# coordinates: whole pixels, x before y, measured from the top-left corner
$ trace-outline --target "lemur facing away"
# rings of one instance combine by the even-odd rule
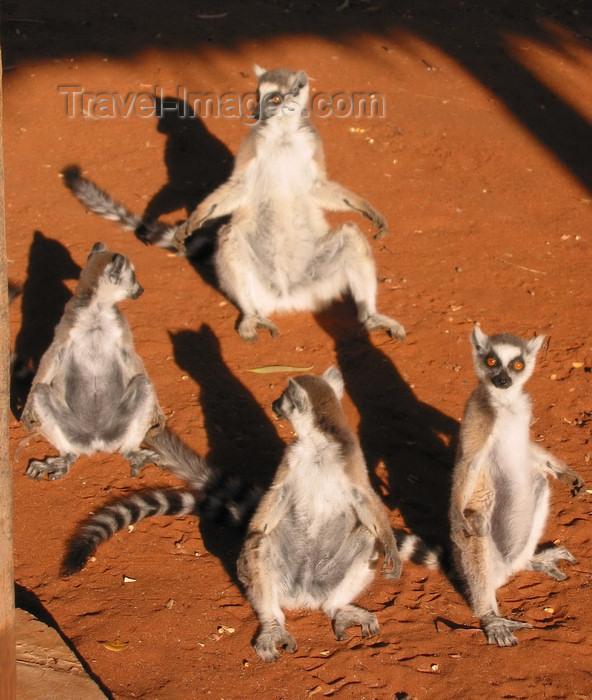
[[[96,243],[92,248],[72,299],[67,303],[61,320],[56,328],[53,341],[41,360],[22,414],[22,421],[27,429],[43,435],[59,452],[59,456],[30,461],[26,474],[39,481],[46,473],[51,480],[64,476],[79,455],[99,452],[120,453],[130,461],[132,475],[137,475],[144,464],[155,459],[153,451],[139,447],[148,434],[162,430],[164,419],[152,384],[134,347],[130,327],[115,304],[125,299],[136,299],[143,291],[136,279],[133,265],[125,256],[110,251],[101,243]]]
[[[78,168],[68,168],[64,173],[66,184],[87,208],[107,218],[119,221],[143,237],[160,245],[182,248],[186,237],[213,219],[230,215],[230,222],[220,229],[215,261],[219,286],[238,306],[242,316],[238,324],[238,332],[244,340],[256,341],[258,328],[266,328],[276,337],[279,331],[267,316],[275,312],[299,310],[315,311],[327,306],[342,294],[350,293],[355,303],[359,320],[370,331],[384,329],[391,336],[404,341],[406,332],[399,322],[376,312],[377,283],[375,266],[370,246],[359,228],[348,222],[331,231],[324,215],[325,211],[357,211],[377,225],[377,238],[387,234],[386,220],[366,200],[327,178],[322,143],[308,116],[309,80],[304,72],[281,69],[269,71],[255,66],[258,82],[258,121],[251,129],[237,156],[231,177],[200,204],[184,225],[168,228],[157,222],[144,222],[79,174]]]
[[[340,401],[343,391],[343,378],[337,368],[331,368],[321,377],[304,376],[290,381],[282,396],[273,405],[274,414],[290,421],[297,435],[296,440],[287,448],[275,478],[250,522],[244,546],[238,561],[238,574],[260,622],[260,630],[255,643],[255,651],[266,662],[279,659],[278,644],[291,653],[298,649],[293,636],[286,630],[283,609],[305,608],[320,609],[332,619],[336,639],[343,640],[347,627],[360,625],[363,636],[379,634],[376,615],[351,603],[372,580],[380,552],[384,554],[383,575],[388,578],[399,578],[401,563],[384,505],[371,487],[359,442],[348,426]]]
[[[340,402],[343,389],[342,376],[336,368],[330,368],[322,377],[304,376],[290,380],[287,389],[273,405],[274,412],[292,423],[298,437],[286,450],[273,483],[262,499],[251,521],[238,564],[238,575],[262,625],[254,648],[264,661],[275,661],[280,657],[275,645],[285,646],[288,652],[296,651],[296,643],[284,626],[283,608],[319,608],[332,618],[336,637],[342,640],[349,625],[360,625],[364,636],[378,634],[379,627],[375,614],[351,604],[372,579],[380,553],[384,554],[383,575],[388,578],[399,578],[401,565],[393,533],[383,504],[371,487],[359,443],[347,424]],[[83,523],[70,541],[62,566],[62,575],[69,575],[81,569],[100,543],[121,529],[151,515],[205,514],[226,511],[235,523],[246,522],[258,497],[256,491],[213,469],[166,430],[149,441],[161,456],[161,466],[186,482],[191,490],[152,489],[109,504]]]
[[[479,383],[467,403],[461,428],[454,471],[449,515],[455,573],[464,586],[468,600],[490,643],[508,647],[518,643],[512,631],[531,625],[500,617],[495,592],[515,573],[522,570],[540,571],[559,581],[567,578],[556,566],[562,558],[573,564],[575,560],[564,546],[537,548],[548,514],[549,489],[546,476],[551,475],[570,485],[574,496],[586,486],[579,475],[541,446],[530,439],[531,402],[523,387],[534,370],[536,356],[543,343],[544,335],[527,341],[510,334],[488,336],[476,325],[471,337],[475,367]],[[412,536],[400,544],[401,557],[406,560],[414,544]]]

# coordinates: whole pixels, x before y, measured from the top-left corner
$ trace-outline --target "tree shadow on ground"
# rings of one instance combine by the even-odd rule
[[[43,604],[36,594],[15,582],[15,608],[26,611],[35,618],[48,627],[54,630],[59,636],[64,644],[74,655],[83,668],[86,673],[100,689],[106,698],[110,699],[114,696],[103,684],[99,678],[95,675],[90,667],[83,657],[79,654],[72,640],[64,636],[59,625]]]
[[[383,39],[385,51],[392,42],[406,46],[414,60],[423,60],[416,39],[421,39],[452,57],[506,105],[508,110],[586,186],[592,188],[591,151],[580,146],[590,142],[592,129],[588,120],[547,86],[523,61],[511,41],[517,37],[532,41],[570,59],[569,43],[589,48],[592,28],[589,0],[531,0],[513,1],[485,0],[476,5],[459,0],[444,3],[427,0],[394,4],[384,0],[319,3],[308,0],[256,0],[248,4],[235,0],[219,1],[213,14],[209,3],[197,2],[188,7],[184,0],[155,0],[97,3],[47,3],[42,0],[11,0],[3,10],[2,43],[5,69],[9,70],[26,61],[93,54],[128,58],[151,47],[162,51],[196,51],[218,46],[230,52],[245,43],[283,36],[318,36],[342,43],[349,51],[359,51],[353,39],[361,34],[373,34]],[[238,75],[235,90],[244,91]],[[348,89],[346,84],[337,84],[335,90]]]

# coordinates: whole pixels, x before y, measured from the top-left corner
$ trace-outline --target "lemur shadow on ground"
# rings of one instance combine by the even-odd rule
[[[64,284],[64,280],[78,279],[82,268],[75,263],[66,247],[56,240],[47,237],[39,231],[35,231],[30,249],[26,280],[23,285],[21,305],[22,313],[22,323],[15,342],[15,360],[11,379],[10,398],[11,410],[15,417],[19,419],[30,389],[31,381],[37,369],[41,358],[52,342],[55,327],[60,320],[65,306],[73,294]]]
[[[177,98],[166,97],[156,103],[157,131],[167,135],[164,158],[169,180],[150,200],[143,215],[145,220],[154,220],[184,207],[188,218],[203,199],[228,179],[233,167],[234,157],[227,147],[206,128],[200,116],[196,114],[191,105]],[[198,261],[210,256],[214,248],[216,235],[221,222],[217,221],[204,227],[186,241],[188,256]]]
[[[265,413],[249,391],[229,370],[221,355],[219,341],[209,326],[203,324],[199,331],[182,331],[171,335],[176,363],[200,386],[200,403],[204,417],[204,424],[210,447],[207,458],[212,465],[225,469],[265,489],[269,486],[281,460],[285,446]],[[230,576],[236,581],[236,561],[242,545],[244,530],[200,519],[199,526],[207,550],[220,559]]]
[[[455,420],[417,399],[389,357],[371,342],[368,332],[359,326],[352,303],[336,302],[326,311],[316,315],[318,322],[334,340],[338,363],[344,378],[345,388],[360,414],[359,438],[373,484],[380,494],[375,470],[382,460],[386,469],[388,493],[382,497],[389,509],[398,508],[408,528],[430,544],[448,545],[448,512],[453,464],[459,425]]]
[[[71,640],[64,635],[55,619],[48,611],[35,593],[29,590],[17,583],[14,584],[15,602],[15,608],[26,611],[42,623],[56,631],[66,646],[75,656],[87,674],[108,699],[112,699],[113,695],[103,684],[100,679],[94,673],[86,661],[77,651],[76,647]]]
[[[201,201],[228,178],[232,170],[234,157],[228,148],[217,138],[208,131],[201,118],[197,115],[189,104],[177,98],[166,97],[157,101],[156,110],[158,117],[157,131],[167,135],[164,158],[168,174],[168,181],[150,200],[144,213],[144,217],[154,219],[184,207],[187,215],[191,214]]]

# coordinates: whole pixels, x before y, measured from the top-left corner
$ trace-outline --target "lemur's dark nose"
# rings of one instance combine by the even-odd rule
[[[281,396],[280,398],[273,402],[272,405],[272,410],[277,419],[281,419],[285,417],[281,408],[281,402],[282,404]]]
[[[507,372],[503,371],[493,377],[491,381],[496,388],[504,389],[509,388],[512,384],[512,380]]]
[[[131,299],[137,299],[144,291],[143,287],[141,285],[137,284],[136,283],[136,287],[132,295]]]

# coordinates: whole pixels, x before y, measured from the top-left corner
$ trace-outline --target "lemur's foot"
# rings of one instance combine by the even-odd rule
[[[76,455],[70,454],[52,457],[48,457],[43,460],[32,460],[29,464],[25,474],[35,481],[41,481],[46,474],[49,480],[56,480],[61,478],[67,474],[71,465],[76,460]]]
[[[514,646],[518,644],[518,641],[512,632],[517,629],[522,628],[531,628],[530,624],[507,619],[492,613],[481,619],[481,625],[489,644],[497,644],[501,647]]]
[[[294,653],[297,649],[297,645],[292,635],[282,626],[276,623],[274,623],[261,630],[254,645],[255,651],[264,662],[275,662],[280,658],[280,654],[276,647],[278,645],[282,646],[287,653]]]
[[[558,581],[563,581],[568,577],[558,569],[557,564],[560,560],[565,560],[571,564],[575,564],[576,560],[566,548],[562,546],[554,546],[537,551],[528,563],[528,570],[539,571]]]
[[[141,448],[140,449],[124,454],[124,458],[128,460],[130,464],[130,475],[137,478],[144,467],[148,463],[158,465],[159,455],[154,451]]]
[[[345,639],[345,632],[350,626],[357,625],[361,627],[362,637],[375,636],[379,634],[380,628],[375,614],[355,605],[347,605],[338,610],[333,618],[333,627],[336,638],[339,640]]]
[[[279,329],[268,319],[262,316],[250,315],[242,318],[238,326],[238,332],[241,338],[249,342],[254,342],[258,340],[257,328],[268,329],[272,337],[277,338],[279,335]]]
[[[404,342],[406,338],[406,333],[403,325],[388,316],[376,313],[369,316],[364,322],[364,327],[370,332],[383,329],[387,332],[390,337]]]

